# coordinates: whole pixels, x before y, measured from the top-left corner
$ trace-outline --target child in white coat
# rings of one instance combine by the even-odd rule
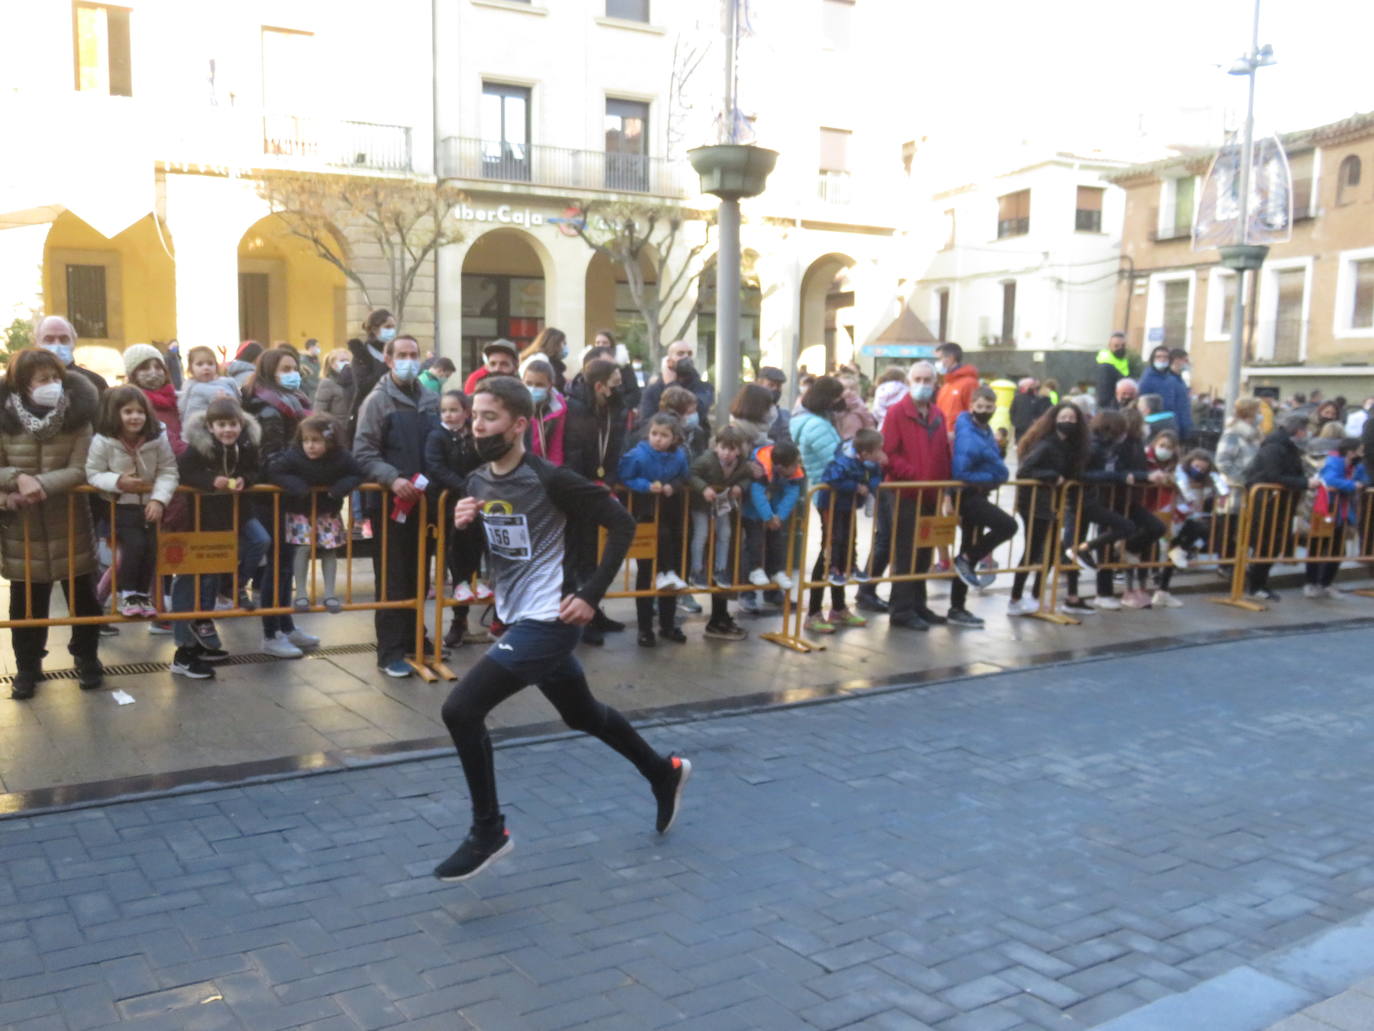
[[[115,505],[113,524],[118,555],[114,575],[114,588],[118,593],[118,612],[128,618],[150,618],[158,615],[149,595],[156,567],[156,528],[179,483],[177,464],[169,440],[142,390],[128,385],[110,389],[102,399],[86,464],[87,481]]]

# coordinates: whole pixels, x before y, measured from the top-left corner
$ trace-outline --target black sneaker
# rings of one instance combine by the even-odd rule
[[[637,642],[639,646],[644,647],[651,648],[656,646],[657,638],[652,630],[642,631],[638,634]]]
[[[748,633],[730,618],[718,623],[708,623],[704,630],[704,637],[709,638],[733,641],[739,641],[748,638]]]
[[[86,691],[99,689],[103,683],[104,668],[97,657],[89,659],[76,659],[75,666],[78,682],[80,689]]]
[[[982,628],[986,625],[984,620],[965,609],[959,608],[953,608],[948,611],[947,620],[951,625],[969,628]]]
[[[1071,613],[1076,613],[1091,614],[1097,611],[1086,599],[1080,597],[1076,599],[1067,599],[1061,603],[1060,610]]]
[[[890,627],[914,630],[923,632],[930,630],[930,624],[919,616],[915,615],[901,617],[889,617],[889,624]]]
[[[677,643],[685,643],[687,639],[686,635],[677,625],[671,627],[661,628],[659,631],[659,637],[664,640],[671,641]]]
[[[194,679],[212,679],[216,676],[213,667],[201,659],[197,650],[190,647],[181,647],[176,650],[171,668],[172,674],[183,676]]]
[[[666,834],[673,824],[678,814],[682,792],[691,775],[692,767],[689,760],[671,754],[669,758],[669,772],[660,782],[654,785],[653,791],[657,804],[656,830],[661,834]]]
[[[581,643],[588,645],[601,646],[605,645],[605,637],[603,631],[595,627],[593,623],[588,623],[583,628],[581,636]]]
[[[224,649],[211,647],[201,642],[194,649],[197,657],[204,663],[213,664],[222,663],[230,657],[230,653]]]
[[[979,588],[983,585],[972,562],[965,555],[959,555],[952,560],[954,568],[960,579],[969,586],[975,588]]]
[[[623,632],[626,628],[626,624],[620,621],[612,619],[602,611],[598,609],[589,625],[602,633],[613,632]]]
[[[1096,556],[1092,553],[1091,549],[1084,547],[1080,547],[1072,550],[1071,557],[1083,571],[1091,572],[1095,572],[1098,567]]]
[[[861,590],[857,592],[856,607],[863,611],[878,613],[887,613],[890,607],[888,602],[878,597],[876,593]]]
[[[456,618],[445,635],[443,642],[446,647],[452,648],[456,648],[461,646],[467,633],[467,625],[465,621]]]
[[[250,593],[247,589],[241,589],[238,594],[237,601],[237,607],[245,611],[252,611],[256,610],[257,606]]]
[[[197,620],[193,621],[191,626],[193,633],[199,642],[203,644],[208,640],[213,640],[217,638],[217,629],[213,621],[208,620]]]
[[[928,608],[917,608],[915,611],[916,616],[925,622],[930,625],[942,625],[948,622],[947,618],[936,613],[932,610]]]
[[[1267,588],[1260,588],[1250,593],[1251,598],[1257,600],[1273,602],[1278,602],[1281,600],[1279,595],[1275,592]]]
[[[445,860],[434,868],[434,876],[441,881],[450,882],[462,881],[476,875],[496,860],[508,854],[513,848],[513,840],[504,826],[504,817],[495,832],[484,833],[474,826],[458,849]]]
[[[99,624],[99,636],[106,637],[119,636],[120,631],[118,626],[114,624]]]
[[[13,677],[10,697],[15,700],[28,700],[34,697],[39,674],[34,671],[20,670]]]

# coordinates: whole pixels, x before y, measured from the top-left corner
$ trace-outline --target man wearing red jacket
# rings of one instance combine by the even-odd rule
[[[921,361],[914,364],[908,373],[908,395],[889,408],[882,427],[887,464],[886,479],[898,482],[914,481],[923,482],[950,480],[952,467],[950,444],[946,423],[940,409],[933,403],[935,392],[935,369],[929,362]],[[924,573],[930,569],[932,548],[917,546],[918,514],[936,515],[944,488],[925,488],[897,491],[893,536],[895,552],[891,575],[900,576]],[[932,625],[948,621],[927,607],[925,580],[894,581],[890,595],[890,626],[925,631]]]
[[[941,383],[935,403],[943,416],[947,432],[952,437],[959,414],[969,410],[973,392],[979,387],[979,373],[977,367],[964,363],[963,349],[958,343],[946,342],[937,346],[936,351],[941,377]]]

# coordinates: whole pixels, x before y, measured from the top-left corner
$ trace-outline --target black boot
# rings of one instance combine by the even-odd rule
[[[98,658],[93,657],[84,659],[78,658],[75,663],[79,687],[84,691],[99,689],[103,683],[104,668]]]
[[[15,700],[27,700],[33,698],[36,690],[36,684],[40,675],[37,671],[29,670],[19,670],[15,675],[12,681],[11,698]]]

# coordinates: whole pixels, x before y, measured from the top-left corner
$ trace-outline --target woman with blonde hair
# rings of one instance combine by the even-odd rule
[[[1230,488],[1233,510],[1238,511],[1245,495],[1246,471],[1258,452],[1262,435],[1259,425],[1260,401],[1254,398],[1239,398],[1234,404],[1232,417],[1227,423],[1218,443],[1216,455],[1216,466]]]
[[[353,409],[355,386],[351,365],[352,355],[348,348],[336,348],[325,355],[322,362],[321,377],[313,399],[313,408],[316,414],[329,414],[338,419],[345,428],[346,437],[349,417]]]

